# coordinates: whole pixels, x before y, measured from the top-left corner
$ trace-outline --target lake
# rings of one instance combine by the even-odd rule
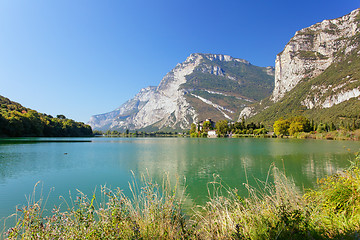
[[[167,172],[172,180],[177,178],[181,180],[179,188],[185,191],[188,199],[186,204],[203,204],[207,199],[207,183],[213,180],[214,174],[220,176],[224,184],[239,189],[241,195],[247,194],[243,185],[247,180],[251,184],[256,184],[255,179],[266,180],[271,164],[275,163],[277,167],[285,171],[287,176],[293,178],[300,191],[304,189],[313,187],[317,179],[333,173],[349,166],[349,160],[354,160],[354,153],[360,150],[360,142],[344,141],[310,140],[254,138],[222,139],[162,138],[22,138],[16,139],[0,140],[0,219],[14,213],[16,205],[22,206],[27,204],[26,196],[31,194],[36,183],[40,181],[37,190],[38,194],[42,193],[45,198],[52,188],[47,205],[48,210],[61,203],[59,196],[63,196],[68,200],[70,191],[73,198],[77,193],[76,188],[89,195],[96,189],[103,185],[113,188],[120,187],[128,193],[128,182],[132,180],[132,170],[137,178],[146,171],[155,181],[160,181]]]

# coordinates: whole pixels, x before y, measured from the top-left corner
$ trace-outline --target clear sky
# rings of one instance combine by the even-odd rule
[[[340,17],[360,7],[360,0],[305,0],[301,1],[269,0],[252,1],[248,0],[184,0],[180,1],[168,0],[104,0],[100,1],[82,0],[1,0],[0,5],[0,94],[40,112],[54,115],[61,114],[78,121],[87,122],[91,115],[103,113],[113,110],[132,97],[142,88],[150,85],[157,86],[164,75],[194,52],[227,54],[239,58],[245,59],[258,66],[274,66],[275,55],[280,52],[296,31],[326,19],[330,19]]]

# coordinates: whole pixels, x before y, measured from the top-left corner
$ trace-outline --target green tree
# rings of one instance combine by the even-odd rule
[[[225,136],[227,134],[228,130],[228,121],[226,120],[218,120],[220,121],[216,122],[216,127],[217,133],[223,136]]]
[[[203,131],[207,131],[206,132],[210,130],[211,130],[212,127],[210,121],[206,121],[204,122],[203,123]]]
[[[304,125],[302,123],[298,122],[294,121],[296,122],[291,122],[290,126],[289,127],[288,131],[290,135],[294,135],[296,133],[305,131],[304,130]]]
[[[336,129],[336,127],[334,123],[332,122],[331,121],[330,127],[330,131],[335,131]]]
[[[243,124],[240,122],[235,122],[233,128],[234,126],[235,130],[240,130],[244,129]]]
[[[10,100],[0,96],[0,135],[12,137],[19,136],[42,136],[53,137],[76,136],[92,136],[92,130],[90,126],[83,123],[72,121],[74,120],[67,120],[64,115],[58,115],[59,118],[54,118],[51,116],[46,114],[42,114],[34,110],[26,108],[15,102],[10,101]]]
[[[193,123],[192,122],[190,130],[190,134],[196,133],[196,125],[197,124]]]
[[[301,132],[308,132],[312,131],[312,128],[310,120],[303,116],[297,116],[290,119],[291,124],[292,122],[296,122],[299,124],[297,124],[298,126],[301,125],[300,129],[301,128],[302,128]]]
[[[93,133],[95,135],[103,135],[103,132],[98,130],[94,130]]]
[[[245,129],[246,127],[246,122],[244,121],[246,121],[244,116],[242,116],[241,123],[241,129]]]
[[[316,131],[320,133],[325,132],[327,131],[326,124],[321,123],[317,126],[317,130]]]
[[[65,119],[67,118],[63,115],[61,114],[56,116],[58,117],[56,118],[61,119]]]
[[[276,121],[275,122],[273,128],[274,126],[274,133],[277,135],[287,135],[288,133],[288,132],[290,125],[290,121],[286,119],[282,119],[282,118]]]

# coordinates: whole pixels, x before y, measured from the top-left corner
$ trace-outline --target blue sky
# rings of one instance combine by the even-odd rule
[[[185,0],[181,1],[163,0],[106,0],[102,1],[80,0],[31,0],[2,0],[0,4],[0,94],[35,110],[52,115],[62,114],[78,121],[87,122],[91,115],[109,112],[134,96],[141,88],[151,85],[157,86],[164,75],[179,63],[184,61],[193,52],[227,54],[235,57],[245,59],[258,66],[274,66],[275,55],[280,52],[296,31],[326,19],[338,18],[360,7],[360,2],[353,0],[331,1],[315,0],[292,1],[278,0],[269,1],[213,0]]]

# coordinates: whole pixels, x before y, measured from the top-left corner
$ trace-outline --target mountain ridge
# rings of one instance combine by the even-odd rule
[[[132,112],[129,116],[115,110],[111,112],[92,116],[89,123],[94,129],[105,130],[105,129],[122,130],[128,129],[133,130],[149,128],[154,129],[170,128],[173,129],[186,129],[190,127],[191,123],[207,118],[221,119],[226,118],[230,120],[236,119],[240,110],[250,102],[257,101],[265,96],[270,95],[273,88],[273,81],[274,69],[271,67],[258,67],[243,59],[232,57],[228,55],[218,54],[211,54],[193,53],[183,62],[178,64],[168,73],[164,77],[156,88],[149,93],[149,98],[139,107],[128,108],[125,103],[118,108],[127,108],[127,111]],[[136,96],[127,102],[136,100]],[[258,91],[251,91],[255,89]]]
[[[360,9],[356,9],[350,13],[341,17],[316,23],[306,28],[298,30],[285,46],[283,51],[276,55],[275,67],[258,67],[243,59],[234,58],[228,55],[216,54],[204,54],[198,53],[192,54],[182,63],[177,64],[175,68],[166,75],[154,91],[155,95],[161,95],[168,96],[169,105],[173,104],[164,115],[160,108],[166,106],[166,99],[159,97],[150,97],[148,102],[137,113],[130,116],[123,116],[117,115],[118,119],[131,117],[133,125],[124,121],[126,128],[135,129],[147,128],[158,129],[166,127],[183,129],[189,127],[189,123],[210,118],[215,120],[224,119],[231,121],[239,120],[245,117],[251,121],[272,123],[279,118],[297,115],[304,115],[317,121],[330,121],[338,123],[345,121],[359,121],[360,104],[358,100],[360,96],[360,59]],[[115,129],[121,121],[112,121],[109,114],[106,120],[112,123],[110,128]]]
[[[246,108],[241,112],[240,117],[246,117],[253,121],[258,121],[272,123],[280,117],[288,117],[296,115],[302,115],[320,122],[331,122],[339,124],[343,124],[359,120],[360,104],[358,98],[360,94],[360,14],[359,8],[346,15],[332,20],[326,20],[296,32],[295,36],[289,41],[282,52],[277,55],[275,67],[275,86],[272,95],[258,103]]]

